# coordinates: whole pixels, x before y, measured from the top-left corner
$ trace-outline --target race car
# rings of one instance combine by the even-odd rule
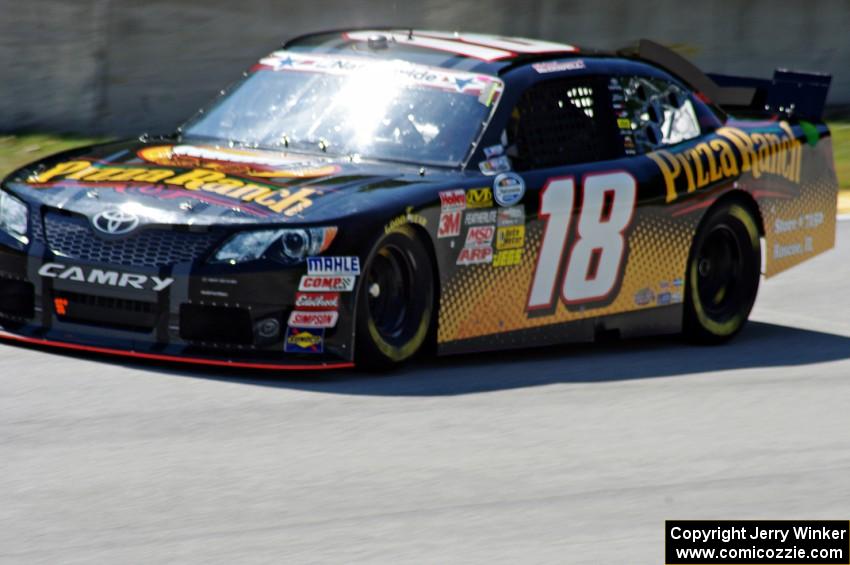
[[[0,336],[25,343],[180,362],[280,370],[394,366],[428,350],[449,354],[589,341],[602,337],[683,333],[700,342],[719,343],[741,331],[754,303],[762,272],[769,278],[834,246],[837,186],[829,131],[821,118],[830,76],[782,70],[769,80],[708,74],[651,40],[609,53],[566,44],[488,35],[404,29],[355,29],[302,35],[259,61],[234,85],[170,136],[148,136],[67,151],[15,171],[3,181],[0,199]]]

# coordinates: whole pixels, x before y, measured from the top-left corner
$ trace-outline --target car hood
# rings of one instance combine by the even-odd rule
[[[160,140],[111,143],[62,153],[20,169],[6,179],[5,186],[24,200],[88,216],[113,208],[139,216],[146,222],[179,225],[317,223],[355,214],[371,208],[411,201],[397,190],[430,184],[439,179],[421,177],[418,167],[381,162],[355,162],[350,159],[290,152],[276,152],[164,141]],[[457,172],[440,172],[435,177],[455,176]]]

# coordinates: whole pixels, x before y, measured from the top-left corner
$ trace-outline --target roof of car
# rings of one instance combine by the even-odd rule
[[[527,61],[551,58],[557,56],[571,56],[579,54],[579,48],[570,44],[514,37],[472,33],[436,31],[407,28],[372,28],[325,31],[299,36],[287,42],[283,48],[294,52],[352,54],[366,57],[400,59],[419,64],[495,74],[507,68]]]

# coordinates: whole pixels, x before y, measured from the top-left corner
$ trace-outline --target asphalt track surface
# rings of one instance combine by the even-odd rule
[[[110,360],[0,344],[0,562],[5,563],[663,563],[663,519],[800,518],[850,519],[850,260],[850,222],[839,223],[838,248],[763,285],[751,323],[734,343],[705,349],[664,338],[420,362],[389,378],[353,373],[283,379]]]

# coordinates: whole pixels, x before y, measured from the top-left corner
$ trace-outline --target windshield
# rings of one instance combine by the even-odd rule
[[[503,87],[501,80],[491,76],[416,65],[398,61],[381,61],[279,52],[263,60],[246,79],[185,127],[184,135],[262,147],[319,150],[338,155],[356,155],[365,158],[454,166],[461,164],[491,115]]]

